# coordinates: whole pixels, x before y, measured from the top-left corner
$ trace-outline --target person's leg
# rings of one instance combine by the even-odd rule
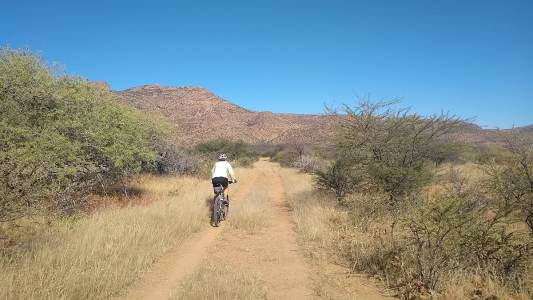
[[[224,190],[224,199],[228,199],[229,183],[227,178],[224,178],[224,184],[223,182]]]

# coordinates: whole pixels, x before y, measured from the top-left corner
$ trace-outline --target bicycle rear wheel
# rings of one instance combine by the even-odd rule
[[[223,220],[226,220],[228,216],[229,212],[229,203],[225,204],[222,205],[223,215]]]
[[[220,207],[221,199],[220,195],[217,195],[214,200],[213,205],[213,211],[211,221],[213,226],[217,228],[221,220],[221,214]]]

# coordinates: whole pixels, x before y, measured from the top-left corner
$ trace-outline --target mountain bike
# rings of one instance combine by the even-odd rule
[[[214,187],[214,192],[215,194],[213,202],[213,209],[211,221],[212,226],[217,227],[219,226],[219,223],[227,218],[229,211],[229,201],[224,200],[224,187],[220,184]],[[228,183],[232,183],[231,181]]]

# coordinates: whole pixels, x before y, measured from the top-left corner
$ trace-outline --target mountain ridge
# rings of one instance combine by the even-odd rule
[[[276,113],[268,111],[253,111],[240,106],[215,94],[206,88],[198,86],[187,86],[177,87],[154,84],[148,84],[117,91],[112,91],[122,103],[132,105],[138,109],[163,116],[180,129],[184,137],[193,144],[219,138],[234,140],[242,140],[249,143],[298,144],[326,144],[333,131],[334,119],[328,115],[310,114]],[[454,138],[457,142],[480,143],[493,142],[497,140],[497,129],[485,129],[474,123],[466,123],[460,134],[454,134]],[[521,132],[533,133],[533,124],[531,125],[513,128]]]
[[[118,97],[121,102],[129,104],[139,109],[164,116],[177,126],[192,143],[197,143],[212,139],[223,138],[233,140],[242,140],[253,144],[264,143],[286,144],[305,143],[323,143],[330,129],[330,122],[328,116],[281,113],[275,113],[267,111],[258,112],[249,110],[220,97],[203,87],[174,87],[155,85],[143,85],[119,91],[113,91]]]

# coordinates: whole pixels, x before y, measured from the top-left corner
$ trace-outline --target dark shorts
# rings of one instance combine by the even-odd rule
[[[224,187],[224,189],[228,188],[229,183],[228,178],[222,177],[214,177],[216,178],[212,178],[212,182],[213,186],[214,187],[220,184]]]

